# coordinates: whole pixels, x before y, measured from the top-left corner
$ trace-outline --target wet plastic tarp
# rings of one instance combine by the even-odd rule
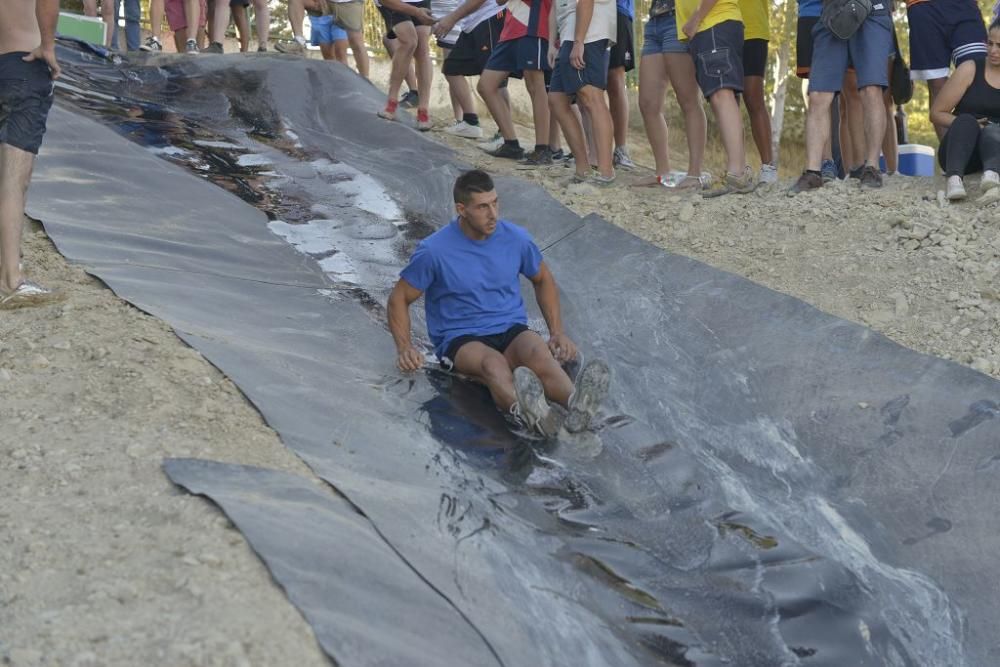
[[[374,89],[339,67],[277,58],[153,60],[112,66],[67,54],[70,85],[62,98],[116,131],[69,111],[55,110],[30,197],[29,213],[43,220],[59,248],[137,306],[162,318],[236,382],[287,444],[366,516],[370,531],[351,523],[359,548],[338,551],[343,568],[332,568],[317,548],[328,535],[301,541],[301,562],[317,565],[295,577],[355,577],[384,563],[387,579],[414,587],[405,602],[435,598],[466,624],[459,631],[440,614],[410,615],[404,633],[388,623],[370,635],[373,655],[406,655],[405,636],[441,637],[503,665],[990,665],[998,602],[985,581],[996,579],[998,537],[996,461],[1000,460],[1000,383],[969,369],[906,350],[883,337],[741,278],[657,249],[595,217],[582,221],[534,186],[509,179],[498,182],[504,214],[535,233],[561,285],[565,321],[587,355],[607,357],[616,376],[599,432],[601,452],[563,445],[533,446],[510,437],[482,389],[433,368],[408,378],[393,370],[394,351],[380,303],[417,238],[448,219],[451,183],[461,167],[447,150],[402,125],[383,123],[372,112],[381,100]],[[339,517],[319,493],[291,505],[278,502],[295,482],[190,461],[171,463],[167,471],[179,484],[214,498],[241,528],[301,609],[277,544],[322,528],[319,509]],[[172,129],[148,146],[197,173],[210,172],[219,151],[195,146],[230,141],[269,165],[229,187],[280,222],[118,136],[137,138],[127,119],[87,92],[90,85],[123,109],[162,107]],[[365,618],[371,610],[346,608],[338,596],[319,596],[330,609],[308,616],[320,637],[336,637],[345,614]],[[412,650],[409,665],[475,664]],[[370,664],[333,640],[323,646],[342,664]],[[379,186],[391,201],[372,204],[365,195]],[[356,627],[342,626],[345,647]],[[374,579],[372,595],[389,595]],[[281,504],[282,522],[267,518]]]

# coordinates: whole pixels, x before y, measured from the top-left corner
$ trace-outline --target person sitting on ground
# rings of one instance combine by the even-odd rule
[[[599,185],[608,185],[615,181],[615,171],[613,165],[613,122],[605,96],[607,86],[611,43],[617,33],[617,10],[615,0],[558,0],[556,10],[550,14],[550,35],[558,34],[562,42],[557,50],[554,39],[550,44],[548,54],[549,63],[553,70],[549,95],[550,110],[557,120],[575,159],[575,179],[580,182],[590,180],[591,172],[583,127],[571,108],[571,95],[592,122],[593,140],[599,172],[592,179]]]
[[[861,93],[865,147],[863,167],[860,176],[860,188],[881,188],[883,183],[879,167],[879,157],[886,127],[886,114],[884,105],[883,92],[888,85],[888,58],[892,50],[892,21],[886,0],[874,0],[871,13],[847,40],[839,39],[820,20],[813,31],[813,53],[809,83],[809,103],[806,120],[806,169],[789,191],[789,196],[822,187],[824,183],[820,169],[824,145],[829,139],[831,128],[831,108],[835,95],[840,92],[849,63],[853,63],[858,89]]]
[[[742,92],[744,83],[743,57],[744,27],[737,0],[677,0],[677,23],[681,28],[681,39],[688,40],[690,51],[695,61],[697,81],[704,95],[709,101],[719,127],[720,136],[727,159],[726,172],[718,187],[701,192],[704,197],[714,197],[732,193],[748,194],[754,190],[755,184],[752,173],[746,162],[742,117],[736,95]]]
[[[498,157],[519,160],[525,157],[525,152],[519,143],[504,87],[509,76],[522,76],[531,101],[535,136],[534,149],[531,156],[536,163],[551,163],[550,132],[550,116],[546,85],[546,74],[550,69],[547,57],[549,41],[549,16],[553,0],[498,0],[498,4],[506,6],[507,10],[499,43],[495,46],[478,83],[478,91],[484,100],[502,135],[503,143],[489,154]]]
[[[21,241],[25,219],[24,215],[25,195],[30,182],[35,158],[42,142],[48,114],[53,101],[53,80],[59,76],[60,70],[55,53],[55,34],[59,11],[59,0],[9,0],[0,4],[0,81],[16,81],[21,85],[0,85],[0,310],[44,304],[57,300],[62,295],[25,278],[21,266]]]
[[[1000,19],[990,24],[987,41],[987,60],[969,60],[960,65],[935,98],[931,111],[931,122],[947,130],[939,147],[938,160],[947,178],[947,197],[952,201],[966,198],[963,175],[983,171],[981,186],[985,189],[1000,186]]]
[[[430,56],[429,45],[431,30],[434,20],[430,11],[430,0],[382,0],[382,5],[389,11],[389,23],[397,38],[397,46],[392,58],[386,106],[376,113],[386,120],[396,120],[396,113],[399,103],[399,91],[411,62],[415,62],[418,90],[417,121],[416,126],[419,131],[429,131],[432,126],[429,114],[430,95],[433,76],[433,63]]]
[[[655,160],[655,173],[632,183],[637,187],[662,187],[703,190],[709,180],[701,175],[707,137],[707,121],[697,83],[694,60],[685,43],[679,40],[675,0],[653,0],[650,5],[649,16],[645,26],[639,73],[639,106],[647,137]],[[671,172],[670,164],[667,123],[662,112],[668,81],[672,87],[684,117],[688,151],[688,169],[685,176],[678,181]]]
[[[397,366],[404,372],[416,371],[424,365],[424,354],[412,344],[409,308],[423,294],[428,332],[443,365],[485,384],[500,412],[519,426],[525,426],[548,438],[556,436],[561,426],[571,433],[585,430],[607,392],[610,376],[606,363],[593,360],[581,370],[575,386],[560,364],[577,358],[577,347],[563,331],[557,284],[530,235],[520,227],[500,218],[498,198],[490,175],[474,169],[460,175],[454,184],[455,220],[421,241],[390,295],[387,307],[389,328],[397,349]],[[550,333],[548,342],[527,327],[527,316],[520,290],[519,275],[525,275],[534,285],[535,296]],[[563,407],[551,408],[548,399]]]

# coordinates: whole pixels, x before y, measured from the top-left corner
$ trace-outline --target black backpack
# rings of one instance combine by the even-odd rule
[[[897,105],[904,105],[910,102],[913,96],[914,88],[913,82],[910,75],[910,70],[900,50],[897,36],[893,28],[893,33],[894,47],[895,51],[892,66],[890,81],[890,91],[893,102]]]
[[[842,40],[847,40],[858,30],[872,12],[872,0],[824,0],[820,21],[834,36]]]

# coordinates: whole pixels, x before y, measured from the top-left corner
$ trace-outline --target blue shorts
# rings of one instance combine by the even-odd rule
[[[348,39],[347,32],[333,21],[333,15],[310,17],[311,29],[311,45],[316,46],[335,43],[334,42]]]
[[[669,53],[688,53],[687,44],[679,40],[676,19],[676,13],[672,12],[651,18],[645,25],[641,56],[654,55]]]
[[[584,44],[584,69],[578,70],[570,63],[570,55],[574,42],[570,41],[562,42],[553,71],[548,92],[575,95],[585,84],[606,91],[610,54],[609,40],[604,39]]]
[[[53,83],[48,65],[42,60],[27,62],[22,60],[27,52],[9,52],[0,55],[0,144],[5,144],[29,153],[37,154],[45,132],[47,119],[53,100]]]
[[[987,34],[978,5],[972,0],[935,0],[931,2],[921,2],[910,6],[907,10],[910,33],[911,78],[915,80],[939,79],[948,77],[952,61],[957,65],[968,59],[985,59]]]
[[[510,73],[518,73],[527,70],[536,70],[549,71],[548,60],[548,40],[538,37],[527,36],[516,39],[501,42],[495,46],[484,69]]]
[[[743,54],[744,46],[744,26],[741,21],[727,20],[699,32],[690,40],[689,49],[695,64],[696,79],[706,99],[721,90],[726,89],[742,93],[744,80]]]
[[[888,85],[888,59],[893,52],[892,21],[888,15],[874,15],[869,17],[849,40],[842,40],[835,37],[820,21],[813,27],[813,55],[809,80],[809,92],[840,92],[845,72],[850,64],[856,71],[858,89],[876,85],[885,89]]]

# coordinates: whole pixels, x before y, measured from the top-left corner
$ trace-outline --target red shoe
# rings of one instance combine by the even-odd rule
[[[398,100],[389,99],[387,101],[385,109],[378,111],[377,115],[387,120],[394,121],[396,120],[396,113],[398,105]]]
[[[417,109],[417,121],[416,126],[419,131],[426,131],[431,130],[432,126],[427,109]]]

